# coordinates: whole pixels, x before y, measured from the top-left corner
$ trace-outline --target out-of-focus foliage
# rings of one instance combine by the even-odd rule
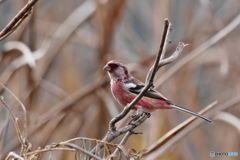
[[[131,0],[127,1],[117,0],[99,0],[99,4],[89,5],[90,1],[76,0],[39,0],[33,9],[33,14],[12,34],[6,39],[0,43],[0,82],[4,83],[26,106],[28,121],[28,139],[32,144],[32,151],[39,147],[43,148],[48,144],[67,140],[76,137],[86,137],[100,139],[105,135],[108,129],[108,124],[112,117],[118,114],[122,109],[112,96],[107,75],[102,69],[106,62],[113,59],[119,59],[127,63],[133,75],[143,81],[154,60],[159,47],[163,26],[163,20],[168,17],[173,26],[170,35],[171,43],[167,47],[166,57],[172,54],[179,41],[190,44],[182,53],[177,60],[160,70],[157,77],[165,76],[168,70],[173,67],[182,59],[226,26],[239,15],[240,0],[180,0],[161,1],[157,0]],[[195,111],[200,110],[215,100],[221,104],[240,94],[240,66],[239,62],[240,56],[240,27],[238,26],[222,39],[185,65],[158,87],[156,89],[169,99],[175,103]],[[210,151],[221,152],[240,152],[239,130],[224,122],[216,120],[213,125],[205,123],[191,132],[162,155],[158,159],[210,159]],[[153,113],[149,119],[136,130],[143,131],[143,135],[132,135],[124,148],[133,148],[138,151],[148,147],[168,131],[190,116],[173,110],[160,110]],[[20,146],[14,126],[6,108],[1,103],[0,108],[0,159],[4,158],[11,151],[20,152]],[[3,0],[0,4],[0,29],[4,28],[7,24],[28,1]],[[31,54],[35,55],[35,66],[26,64],[16,67],[24,61],[23,52],[15,49],[8,50],[7,44],[13,49],[18,45],[11,45],[9,41],[16,41],[30,48]],[[23,129],[23,111],[14,98],[7,92],[1,89],[1,93],[18,119],[21,131]],[[53,159],[69,159],[75,156],[73,152],[52,152]],[[240,109],[238,104],[225,111],[240,118]],[[81,18],[85,18],[76,29],[72,28]],[[124,125],[130,118],[130,114],[122,123],[117,126]],[[49,153],[42,154],[42,159],[49,158]],[[121,137],[113,142],[120,143]],[[221,160],[227,157],[214,157]],[[91,8],[92,14],[86,15]],[[67,19],[71,14],[74,19]],[[75,12],[82,13],[73,16]],[[238,157],[231,157],[231,159],[238,159]],[[33,60],[28,54],[28,59]]]

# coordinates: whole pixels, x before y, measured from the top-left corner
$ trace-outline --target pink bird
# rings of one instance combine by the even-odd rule
[[[107,71],[111,81],[110,83],[111,85],[111,90],[114,97],[120,105],[125,106],[131,103],[131,102],[141,91],[144,87],[146,85],[139,80],[131,75],[128,70],[126,65],[123,63],[117,60],[113,60],[111,61],[110,61],[105,65],[103,69]],[[170,101],[161,94],[155,90],[153,89],[149,89],[147,93],[142,97],[132,109],[138,111],[138,113],[149,113],[155,111],[159,109],[173,109],[173,108],[186,113],[196,116],[205,120],[211,123],[212,123],[212,121],[192,111],[177,105],[176,105]]]

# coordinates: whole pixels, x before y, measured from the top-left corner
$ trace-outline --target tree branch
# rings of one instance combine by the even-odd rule
[[[165,24],[162,39],[160,46],[160,48],[155,61],[154,65],[153,65],[148,73],[148,77],[150,78],[147,78],[146,85],[143,90],[139,93],[139,95],[135,97],[135,98],[129,105],[125,106],[122,112],[111,120],[109,124],[109,131],[113,131],[116,130],[115,124],[128,114],[129,112],[132,108],[143,96],[153,84],[153,82],[155,75],[157,71],[158,64],[160,60],[161,55],[163,50],[164,45],[167,34],[168,29],[169,27],[169,23],[168,19],[165,19]]]
[[[28,18],[28,15],[32,13],[32,8],[38,0],[32,0],[28,2],[17,15],[13,18],[1,32],[0,35],[0,41],[1,41],[11,34],[23,21],[27,16]]]

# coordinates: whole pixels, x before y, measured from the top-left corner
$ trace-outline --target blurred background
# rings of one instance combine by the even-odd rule
[[[164,25],[164,19],[168,17],[173,26],[170,34],[171,44],[169,44],[166,53],[166,58],[172,55],[179,41],[192,45],[185,48],[179,57],[172,63],[161,68],[155,83],[155,88],[174,103],[197,112],[218,99],[217,107],[240,95],[240,36],[239,17],[237,22],[233,21],[240,15],[240,0],[171,0],[167,1],[151,0],[146,1],[142,0],[86,0],[39,0],[34,7],[31,16],[26,19],[14,33],[0,43],[0,82],[7,86],[24,104],[27,110],[28,126],[28,139],[32,146],[32,152],[39,147],[43,148],[47,145],[56,142],[64,141],[76,137],[85,137],[97,139],[102,139],[107,132],[109,121],[123,109],[114,99],[111,93],[108,75],[101,69],[109,60],[118,59],[126,63],[134,76],[138,78],[144,82],[148,71],[154,62],[155,57],[158,51]],[[214,126],[205,122],[196,128],[162,154],[153,159],[185,160],[196,159],[239,159],[239,157],[231,157],[221,156],[210,158],[210,151],[221,152],[240,152],[239,124],[240,108],[239,103],[233,103],[224,111],[221,117],[214,120]],[[144,132],[140,135],[131,135],[124,148],[133,148],[138,151],[147,148],[167,132],[191,116],[174,110],[160,110],[153,113],[151,117],[135,130]],[[20,152],[20,144],[16,136],[16,131],[12,120],[3,104],[0,104],[0,159],[4,159],[10,151]],[[0,29],[2,30],[19,11],[27,4],[27,0],[2,0],[0,4]],[[13,112],[18,118],[21,131],[23,129],[24,112],[12,95],[1,88],[1,93]],[[53,159],[67,159],[74,158],[74,154],[69,152],[53,152]],[[116,125],[123,126],[131,117],[130,113],[126,118]],[[227,30],[223,30],[226,26],[230,25],[235,22],[235,26]],[[49,157],[49,153],[43,153],[42,159]],[[122,137],[113,141],[113,143],[119,143]],[[215,36],[221,31],[220,38]],[[235,120],[227,118],[228,115]]]

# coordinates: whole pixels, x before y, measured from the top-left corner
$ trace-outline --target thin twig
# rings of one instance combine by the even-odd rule
[[[165,19],[165,24],[162,39],[160,46],[160,48],[156,58],[155,62],[153,66],[150,70],[148,74],[149,78],[147,78],[146,85],[140,93],[134,99],[129,105],[125,106],[122,112],[111,120],[109,124],[109,130],[112,131],[116,130],[115,124],[128,114],[129,112],[132,108],[143,96],[153,84],[153,82],[157,69],[158,64],[163,50],[164,43],[166,38],[169,25],[169,23],[168,19]]]
[[[117,137],[125,133],[134,129],[138,126],[142,124],[148,117],[149,119],[149,114],[142,114],[144,115],[140,116],[140,118],[134,122],[131,123],[131,125],[128,125],[124,127],[117,130],[113,131],[110,130],[107,135],[104,139],[105,141],[110,142],[116,138]]]
[[[113,147],[117,147],[117,144],[110,143],[105,141],[95,139],[83,137],[78,137],[76,138],[70,139],[63,142],[60,142],[59,145],[64,145],[65,143],[69,143],[74,141],[83,140],[91,141],[100,143],[104,143],[108,145]]]
[[[166,65],[174,61],[180,54],[184,48],[185,47],[189,45],[190,44],[184,44],[183,42],[179,42],[177,47],[174,53],[169,57],[165,59],[161,60],[158,66],[158,69],[165,65]]]
[[[14,95],[16,94],[14,94],[5,86],[0,82],[0,85],[12,95],[17,101],[20,105],[23,110],[24,114],[24,133],[25,133],[24,137],[27,142],[27,114],[26,109],[22,102],[18,99],[19,98]]]
[[[132,131],[128,131],[123,138],[119,144],[120,145],[124,145],[127,141],[129,137],[133,134],[140,134],[140,133]],[[120,148],[116,148],[113,154],[115,154],[116,155],[119,149]]]
[[[37,125],[35,124],[30,125],[28,128],[29,128],[28,133],[30,135],[34,133],[35,131],[41,127],[53,117],[57,115],[64,110],[68,108],[78,101],[91,94],[101,87],[104,87],[104,85],[108,84],[109,80],[108,82],[107,77],[102,77],[100,78],[95,80],[94,83],[88,85],[78,90],[72,94],[65,98],[61,101],[52,107],[46,112],[41,116],[41,120],[42,119]],[[10,141],[6,147],[4,149],[6,150],[3,150],[2,155],[8,155],[6,154],[10,151],[8,150],[13,150],[19,143],[17,140],[17,138],[14,138],[14,139]],[[1,160],[1,155],[0,158]]]
[[[142,92],[140,94],[142,93],[143,96],[151,86],[152,87],[157,73],[160,68],[161,67],[174,61],[179,55],[183,49],[186,45],[184,43],[180,42],[177,47],[176,51],[174,52],[172,56],[166,59],[163,59],[165,54],[168,41],[169,31],[170,33],[171,23],[167,20],[169,19],[165,19],[165,25],[161,42],[159,51],[158,53],[154,64],[149,71],[146,80],[146,85]],[[142,96],[140,95],[139,98],[137,97],[132,101],[136,100],[137,101],[133,104],[131,103],[128,107],[130,108],[132,104],[133,106],[140,100]],[[122,140],[123,143],[124,141],[128,139],[129,136],[131,135],[129,131],[124,137]],[[105,138],[107,139],[103,139],[108,141],[108,137]],[[114,153],[118,152],[117,151],[117,149],[116,149]],[[115,126],[111,126],[114,129]],[[126,106],[123,111],[124,113]],[[111,122],[113,119],[110,122],[110,126],[111,124]],[[108,132],[108,133],[109,134],[111,131]],[[114,131],[113,129],[112,131]]]
[[[24,154],[25,157],[36,154],[39,154],[44,152],[55,151],[69,151],[74,152],[77,150],[68,148],[64,148],[58,147],[60,148],[47,148],[34,151],[26,153],[27,154]]]
[[[64,143],[64,146],[75,149],[76,150],[82,152],[87,155],[93,158],[98,160],[102,160],[102,159],[93,154],[82,148],[81,148],[78,146],[74,144],[70,143]]]
[[[160,58],[160,62],[164,59],[167,47],[167,45],[170,43],[171,39],[170,41],[169,36],[171,29],[172,24],[169,22],[169,24],[166,35],[167,39],[166,37],[163,48],[162,54]]]
[[[21,144],[21,154],[25,149],[26,148],[28,147],[25,145],[26,143],[26,141],[21,134],[21,132],[19,126],[17,122],[18,118],[14,116],[14,115],[10,108],[4,100],[3,96],[1,96],[0,99],[1,101],[8,110],[10,113],[13,119],[13,122],[15,126],[15,128],[17,132],[18,138]]]
[[[9,33],[12,33],[29,14],[31,14],[32,7],[33,7],[38,0],[30,0],[32,1],[28,1],[28,2],[17,15],[13,18],[1,32],[0,35],[0,41],[1,41],[5,38],[10,35]],[[7,36],[5,36],[6,34]],[[2,38],[3,36],[4,38]]]
[[[228,34],[236,28],[240,23],[240,13],[237,17],[224,28],[208,40],[206,41],[205,42],[190,53],[179,61],[172,67],[166,72],[157,80],[155,84],[156,88],[157,88],[161,85],[168,79],[176,72],[181,68],[198,56],[210,47],[219,41]]]
[[[0,137],[2,137],[2,140],[0,144],[0,152],[2,152],[3,147],[5,143],[6,137],[7,129],[6,125],[7,127],[9,123],[9,119],[10,113],[11,112],[7,111],[7,117],[5,118],[6,120],[5,124],[3,126],[2,130],[0,132]],[[4,129],[5,126],[5,131]],[[2,133],[3,131],[3,135]]]
[[[154,64],[149,71],[146,79],[145,86],[138,96],[136,96],[134,100],[131,103],[124,107],[123,111],[112,119],[109,124],[109,130],[106,136],[103,140],[110,142],[114,139],[120,135],[125,133],[129,131],[131,131],[142,123],[148,118],[148,114],[143,114],[138,120],[134,122],[136,124],[128,125],[120,129],[116,130],[115,124],[128,114],[128,113],[132,108],[143,96],[149,89],[149,88],[153,86],[154,80],[154,79],[159,68],[160,68],[159,65],[163,65],[167,64],[166,61],[163,63],[162,64],[160,60],[161,56],[163,59],[162,53],[165,52],[164,46],[166,47],[165,43],[168,43],[168,37],[167,37],[169,34],[171,25],[167,18],[164,22],[165,22],[163,34],[160,46],[159,51],[155,60]],[[177,56],[178,56],[184,47],[185,45],[182,43],[183,44],[180,52],[177,53],[179,54],[174,54],[174,56],[175,58],[169,58],[167,62],[171,63],[170,62],[170,60],[175,60]],[[94,153],[96,148],[96,146],[92,151],[92,153]]]
[[[156,57],[155,61],[154,65],[153,65],[148,73],[147,77],[146,78],[146,82],[145,82],[146,84],[150,82],[151,83],[153,83],[155,77],[155,73],[157,72],[159,68],[157,67],[160,61],[161,56],[163,58],[162,54],[164,50],[165,49],[163,49],[166,42],[169,31],[170,25],[171,27],[169,20],[167,19],[164,20],[165,24],[163,33],[162,38],[160,45],[159,52],[158,50],[157,59]]]

